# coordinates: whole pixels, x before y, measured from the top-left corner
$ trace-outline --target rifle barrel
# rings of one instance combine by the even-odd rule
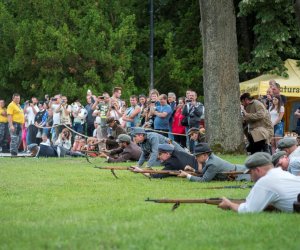
[[[235,175],[244,174],[244,172],[242,171],[230,171],[226,172],[221,172],[221,174],[226,175]]]
[[[220,204],[222,202],[222,198],[215,198],[197,199],[151,199],[149,198],[144,201],[148,201],[158,203],[179,203],[203,203],[207,204],[216,205]],[[229,199],[233,202],[238,203],[242,203],[246,201],[243,199]]]

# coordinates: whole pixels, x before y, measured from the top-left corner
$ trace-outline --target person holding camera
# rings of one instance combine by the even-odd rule
[[[70,113],[71,115],[72,110],[70,105],[67,104],[68,100],[66,96],[62,96],[61,101],[57,109],[56,108],[56,113],[60,113],[60,125],[61,123],[60,129],[58,130],[62,130],[64,126],[61,125],[67,125],[67,126],[70,127],[72,126],[71,118]]]
[[[189,91],[188,96],[188,98],[184,107],[182,113],[186,118],[185,118],[187,123],[184,125],[186,128],[186,132],[191,128],[199,128],[200,126],[200,120],[204,113],[204,106],[201,102],[197,102],[197,95],[195,91]],[[187,144],[189,147],[190,152],[194,152],[194,142],[190,140],[189,139],[187,135]]]
[[[66,128],[65,127],[59,135],[58,138],[55,142],[55,145],[60,146],[68,150],[70,150],[72,146],[71,139],[72,136],[70,131]]]
[[[126,122],[126,128],[129,133],[131,129],[133,127],[139,126],[138,125],[140,120],[139,120],[141,109],[139,105],[138,104],[138,97],[134,95],[133,95],[131,96],[130,97],[130,102],[131,106],[130,107],[126,109],[125,113],[122,117],[122,120]]]
[[[26,142],[28,146],[29,145],[36,142],[37,127],[34,124],[35,117],[39,110],[38,105],[38,100],[36,97],[32,97],[30,102],[28,99],[25,103],[24,109],[24,113],[26,118],[26,124],[25,124],[27,127]]]
[[[116,120],[120,122],[120,120],[123,114],[122,113],[118,102],[114,100],[112,100],[107,115],[107,117],[113,117],[115,121]]]
[[[101,135],[102,138],[106,138],[108,134],[106,122],[107,116],[108,110],[109,112],[110,102],[110,98],[109,94],[105,92],[102,96],[98,96],[98,97],[92,107],[93,111],[94,109],[93,116],[98,116],[100,117]]]

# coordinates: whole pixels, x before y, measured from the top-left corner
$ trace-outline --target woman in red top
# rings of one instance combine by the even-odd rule
[[[181,122],[184,117],[182,114],[182,110],[185,103],[183,96],[178,99],[178,104],[176,108],[176,111],[173,117],[172,129],[172,133],[175,133],[174,138],[175,141],[179,143],[182,147],[186,147],[186,142],[185,127],[181,125]],[[181,134],[182,135],[177,135],[177,134]]]

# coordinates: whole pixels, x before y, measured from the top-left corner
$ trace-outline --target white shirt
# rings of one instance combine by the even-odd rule
[[[270,108],[269,112],[271,117],[272,124],[276,123],[275,122],[278,118],[281,112],[282,113],[284,113],[285,109],[284,110],[284,106],[281,106],[280,108],[280,112],[279,114],[278,111],[274,108],[272,111]]]
[[[273,168],[267,172],[267,174],[259,179],[254,186],[247,197],[245,203],[240,204],[238,209],[238,213],[256,212],[260,212],[264,210],[268,205],[272,205],[278,209],[282,211],[289,212],[293,212],[293,204],[297,199],[297,197],[300,192],[300,177],[295,176],[286,171],[284,171],[280,168]]]
[[[287,157],[291,160],[292,158],[299,157],[300,157],[300,147],[299,146]]]
[[[60,105],[61,104],[52,104],[51,106],[53,113],[53,125],[57,125],[61,124],[60,119],[60,112],[55,112]]]
[[[39,110],[39,109],[36,104],[34,107],[29,106],[29,107],[26,108],[26,114],[27,120],[27,124],[30,125],[34,124],[35,116],[35,112],[34,114],[33,108],[34,108],[37,113]]]

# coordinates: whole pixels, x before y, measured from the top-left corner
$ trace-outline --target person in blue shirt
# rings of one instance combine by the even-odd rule
[[[172,110],[171,106],[167,104],[167,96],[164,94],[163,94],[159,96],[160,106],[157,106],[151,110],[152,114],[155,115],[154,124],[154,129],[161,132],[162,133],[158,132],[159,133],[167,137],[168,137],[169,127],[169,121],[172,114]]]

